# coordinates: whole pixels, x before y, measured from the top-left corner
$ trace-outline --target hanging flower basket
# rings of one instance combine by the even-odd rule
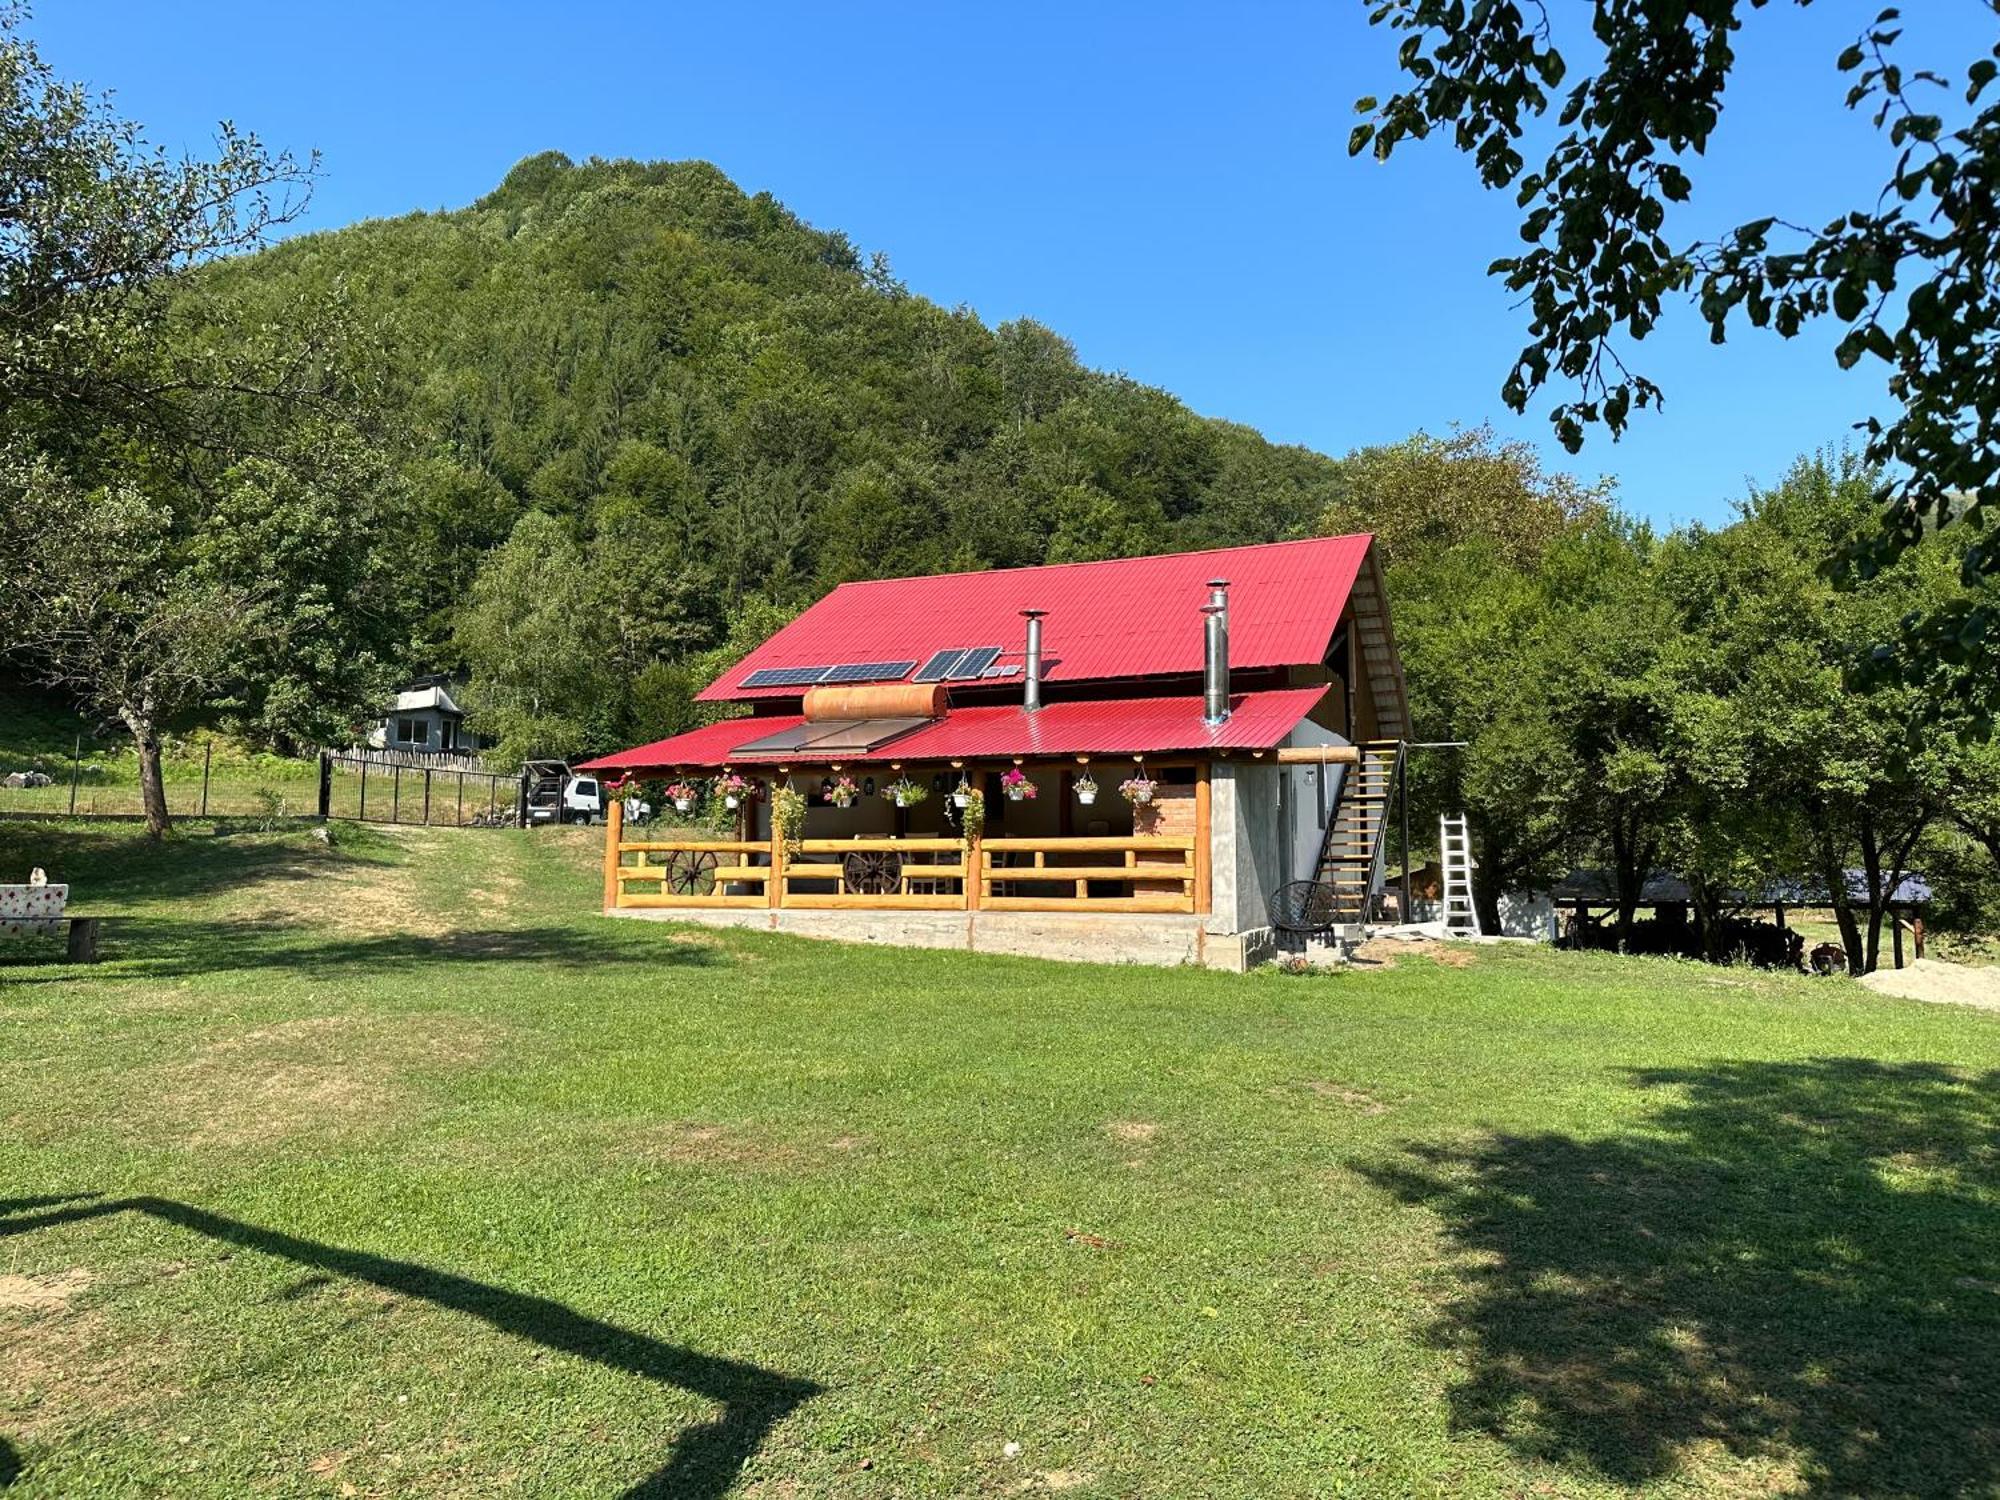
[[[692,812],[700,790],[697,784],[677,782],[666,787],[666,793],[678,813],[687,814]]]
[[[1076,777],[1073,783],[1073,789],[1079,803],[1086,806],[1094,804],[1098,793],[1098,786],[1094,779],[1086,773]]]
[[[1005,773],[1001,779],[1001,786],[1008,799],[1014,801],[1033,800],[1037,795],[1037,789],[1033,782],[1017,767]]]
[[[735,773],[729,773],[715,783],[715,789],[723,796],[725,807],[733,811],[755,794],[755,783]]]
[[[832,780],[824,789],[824,795],[827,802],[837,807],[844,808],[851,807],[860,796],[860,789],[851,777],[843,775]]]
[[[952,800],[956,808],[962,811],[968,807],[972,798],[975,794],[968,783],[962,780],[951,793]]]
[[[929,788],[906,777],[902,777],[883,788],[883,795],[900,808],[912,807],[924,801],[929,796]]]
[[[790,786],[780,783],[774,789],[772,797],[772,826],[780,837],[787,857],[796,858],[802,851],[802,841],[807,815],[807,802],[805,796]]]
[[[1142,775],[1127,779],[1121,784],[1120,792],[1133,806],[1143,806],[1153,804],[1159,783]]]

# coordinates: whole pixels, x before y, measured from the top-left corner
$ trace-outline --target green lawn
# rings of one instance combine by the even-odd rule
[[[303,834],[190,830],[155,851],[122,829],[0,823],[0,875],[40,862],[116,923],[102,967],[0,966],[0,1490],[16,1496],[919,1496],[1064,1492],[1086,1496],[1992,1495],[2000,1486],[2000,1016],[1873,997],[1855,985],[1517,948],[1333,977],[1227,976],[848,948],[599,918],[589,835],[347,830],[332,850]]]

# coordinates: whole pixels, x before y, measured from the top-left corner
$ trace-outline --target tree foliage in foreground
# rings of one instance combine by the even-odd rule
[[[1788,221],[1781,206],[1710,241],[1675,238],[1670,221],[1693,194],[1699,159],[1721,126],[1738,33],[1765,0],[1593,0],[1589,29],[1600,51],[1593,70],[1576,77],[1540,3],[1378,0],[1371,19],[1404,34],[1398,57],[1409,86],[1382,101],[1364,97],[1349,149],[1387,160],[1400,145],[1440,131],[1475,161],[1483,185],[1515,194],[1526,250],[1494,260],[1491,268],[1530,308],[1529,338],[1501,390],[1516,411],[1553,380],[1572,392],[1550,414],[1558,438],[1573,452],[1596,422],[1615,433],[1664,394],[1623,352],[1652,333],[1670,299],[1692,301],[1717,343],[1743,324],[1788,338],[1821,319],[1843,329],[1835,354],[1843,368],[1871,360],[1886,369],[1894,415],[1865,423],[1882,519],[1843,551],[1842,570],[1866,579],[1958,515],[1971,525],[1961,556],[1965,582],[2000,574],[2000,549],[1987,532],[2000,491],[2000,99],[1989,92],[2000,69],[2000,45],[1964,61],[1952,77],[1903,61],[1898,11],[1884,9],[1828,67],[1829,84],[1845,77],[1845,107],[1866,113],[1890,149],[1881,192],[1818,228]],[[1902,623],[1905,682],[1928,682],[1932,663],[1949,665],[1948,693],[1975,699],[1985,728],[2000,701],[2000,618],[1982,593],[1971,592]],[[1557,132],[1545,151],[1526,140],[1552,111]]]
[[[1833,906],[1853,969],[1873,968],[1881,951],[1889,899],[1903,875],[1926,864],[1966,866],[1953,840],[1981,840],[1991,826],[1991,751],[1975,741],[1971,711],[1952,711],[1936,684],[1883,682],[1852,690],[1853,667],[1899,617],[1965,602],[1955,532],[1931,537],[1852,589],[1835,589],[1818,563],[1872,526],[1875,474],[1853,458],[1826,456],[1799,462],[1778,487],[1751,496],[1731,525],[1657,535],[1607,509],[1576,516],[1534,552],[1510,554],[1477,532],[1397,562],[1389,575],[1419,738],[1466,740],[1463,751],[1420,753],[1412,781],[1426,811],[1466,809],[1480,856],[1476,890],[1489,922],[1500,891],[1545,886],[1574,865],[1603,867],[1612,881],[1620,939],[1631,939],[1642,882],[1660,867],[1684,875],[1706,938],[1745,893],[1800,879]]]
[[[355,417],[365,406],[334,298],[255,320],[199,269],[215,257],[257,244],[298,209],[311,169],[224,128],[215,160],[172,160],[146,146],[135,127],[75,86],[57,80],[19,31],[19,12],[0,12],[0,195],[8,223],[0,248],[0,538],[9,574],[0,598],[0,651],[132,737],[150,831],[169,824],[159,766],[163,730],[190,712],[225,717],[280,742],[320,737],[379,693],[395,607],[372,548],[380,507],[394,483]]]

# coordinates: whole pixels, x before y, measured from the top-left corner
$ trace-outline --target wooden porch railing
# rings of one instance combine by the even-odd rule
[[[607,903],[622,908],[740,908],[926,910],[1196,912],[1200,875],[1195,839],[1188,837],[991,838],[971,844],[959,839],[871,837],[803,840],[796,855],[773,858],[769,842],[691,838],[624,840],[612,829],[607,858]]]
[[[979,906],[990,910],[1194,912],[1197,908],[1196,839],[1185,836],[1136,836],[1126,837],[993,838],[982,841]]]
[[[779,905],[788,909],[859,908],[922,910],[965,910],[964,884],[968,871],[966,842],[957,838],[861,838],[802,840],[799,855],[784,859]]]
[[[760,841],[670,839],[664,840],[616,841],[617,858],[613,873],[616,907],[729,907],[760,908],[768,905],[767,888],[774,872],[771,866],[750,863],[754,857],[769,855],[769,845]],[[629,886],[658,884],[658,891],[633,891]],[[743,891],[744,886],[756,886],[754,891]]]

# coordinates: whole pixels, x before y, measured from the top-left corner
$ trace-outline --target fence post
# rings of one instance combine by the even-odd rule
[[[517,788],[517,819],[520,827],[528,827],[528,773],[524,771],[519,774]]]
[[[392,795],[392,810],[390,822],[397,825],[400,821],[400,781],[402,766],[399,761],[393,768]]]
[[[212,757],[212,740],[205,743],[204,750],[204,765],[199,815],[205,817],[208,811],[210,776]]]
[[[430,820],[431,795],[432,781],[432,770],[427,766],[423,772],[424,779],[423,786],[423,824],[428,827]]]
[[[324,823],[330,819],[332,786],[332,759],[331,752],[321,749],[319,757],[318,820]]]
[[[74,818],[76,810],[77,793],[80,770],[80,749],[81,743],[80,732],[76,738],[73,756],[69,803],[69,814]]]
[[[457,801],[455,819],[456,826],[463,827],[463,807],[465,783],[465,773],[462,768],[458,773]]]
[[[369,761],[364,758],[361,762],[361,776],[359,792],[359,808],[356,820],[365,822],[367,778]]]

